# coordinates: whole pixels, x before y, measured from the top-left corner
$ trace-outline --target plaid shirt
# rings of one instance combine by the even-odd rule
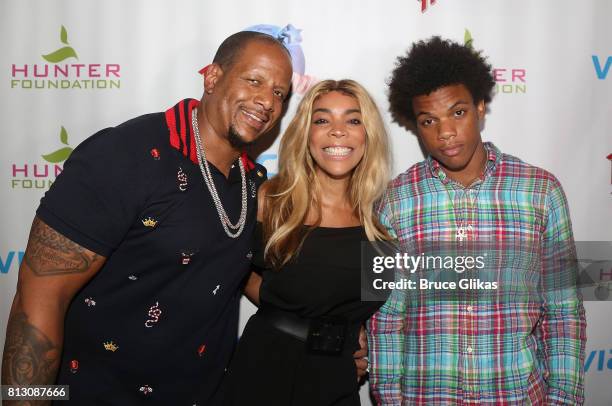
[[[406,291],[396,290],[368,323],[371,370],[370,383],[376,402],[383,405],[454,405],[458,404],[527,405],[583,404],[583,372],[586,322],[582,302],[574,286],[568,286],[563,295],[545,293],[536,300],[482,301],[422,301],[417,303],[407,299]],[[552,174],[499,151],[493,144],[484,143],[488,159],[483,175],[467,188],[448,178],[438,162],[430,157],[412,167],[392,181],[378,208],[379,219],[401,246],[421,241],[455,241],[458,219],[467,216],[473,226],[467,236],[469,240],[502,242],[530,241],[566,242],[573,249],[573,238],[566,198],[559,182]],[[507,276],[519,271],[514,268],[501,271]]]

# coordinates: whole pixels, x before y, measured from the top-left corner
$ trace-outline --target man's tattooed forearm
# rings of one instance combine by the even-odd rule
[[[54,383],[59,365],[60,349],[47,336],[29,322],[26,313],[21,312],[12,315],[9,320],[2,364],[2,385],[41,385]]]
[[[24,260],[30,269],[36,274],[40,276],[83,272],[89,269],[92,264],[101,257],[89,251],[70,240],[49,227],[37,218],[35,218],[32,227]]]

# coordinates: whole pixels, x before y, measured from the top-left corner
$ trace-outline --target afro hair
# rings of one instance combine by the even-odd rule
[[[462,84],[468,89],[475,103],[482,101],[489,103],[492,97],[492,91],[495,84],[491,66],[481,54],[468,46],[435,36],[427,40],[415,43],[405,57],[398,57],[395,67],[388,82],[389,90],[388,97],[390,105],[390,111],[395,121],[399,123],[414,123],[416,119],[413,112],[412,99],[417,96],[429,94],[434,91],[449,85]]]

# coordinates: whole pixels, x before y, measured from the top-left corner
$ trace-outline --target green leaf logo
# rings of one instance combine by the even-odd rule
[[[63,126],[61,127],[60,136],[60,140],[64,145],[68,145],[68,136],[67,132]]]
[[[49,154],[43,155],[42,154],[42,158],[46,161],[52,163],[57,163],[64,162],[69,157],[73,150],[70,146],[68,146],[57,150]],[[68,145],[68,133],[62,125],[60,133],[60,140],[64,145]]]
[[[46,155],[42,155],[42,158],[48,162],[53,163],[58,163],[63,162],[69,157],[73,150],[73,149],[69,147],[65,147]]]
[[[64,26],[62,24],[61,28],[60,37],[61,42],[65,44],[66,45],[68,45],[67,38],[67,32]]]
[[[469,48],[472,48],[473,46],[473,39],[471,34],[469,30],[467,29],[465,29],[464,38],[464,45]]]
[[[43,55],[41,56],[49,62],[53,63],[57,63],[71,57],[78,59],[77,55],[72,47],[64,47],[49,54]]]
[[[67,31],[62,24],[60,32],[60,41],[67,46],[61,48],[55,51],[45,55],[42,55],[43,58],[49,62],[53,63],[57,63],[62,61],[71,57],[78,59],[78,57],[74,49],[68,45],[68,36]]]

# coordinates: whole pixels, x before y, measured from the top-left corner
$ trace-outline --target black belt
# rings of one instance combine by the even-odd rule
[[[304,342],[309,353],[325,355],[346,355],[351,354],[358,349],[358,336],[361,322],[350,322],[342,319],[334,318],[302,318],[294,313],[274,308],[266,307],[259,309],[255,316],[264,320],[277,329]]]

